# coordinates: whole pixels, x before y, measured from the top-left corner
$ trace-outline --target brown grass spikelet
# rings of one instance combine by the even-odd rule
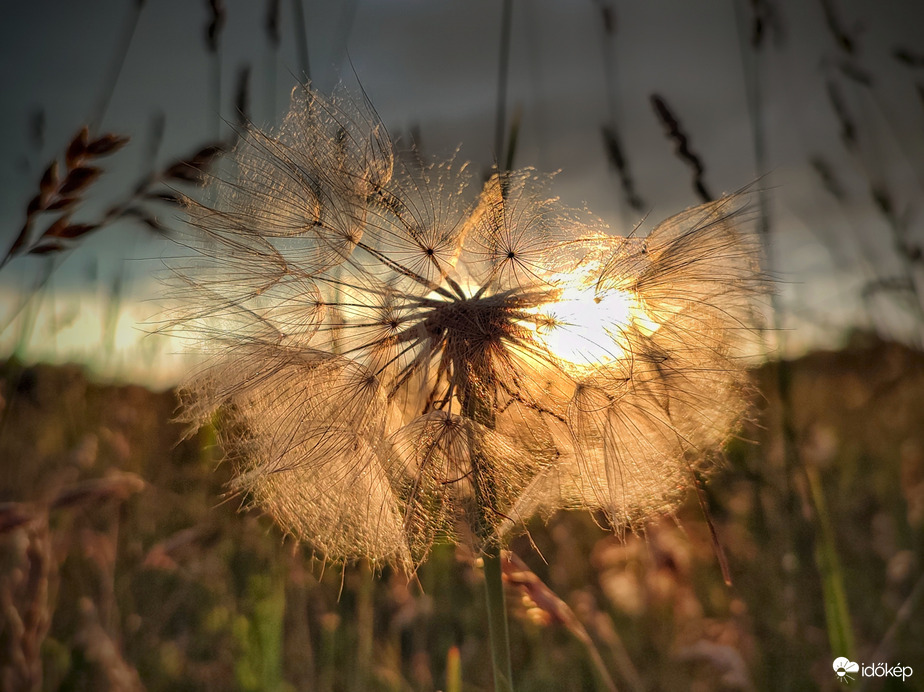
[[[170,265],[175,309],[169,326],[209,356],[184,389],[187,420],[198,425],[220,412],[222,444],[239,469],[235,488],[276,518],[282,528],[334,560],[362,557],[414,567],[435,540],[472,540],[478,549],[538,513],[567,509],[601,510],[616,529],[673,507],[739,419],[743,408],[743,368],[739,359],[763,285],[755,239],[743,223],[744,195],[734,195],[684,212],[658,225],[647,238],[609,236],[601,225],[565,208],[548,191],[549,179],[528,170],[493,176],[471,201],[467,168],[454,162],[421,165],[399,155],[370,105],[343,92],[328,98],[302,86],[294,90],[290,112],[277,133],[248,129],[206,183],[202,201],[188,201],[190,254]]]
[[[26,253],[38,255],[56,252],[66,249],[67,244],[59,241],[76,239],[97,229],[102,223],[86,224],[77,224],[70,222],[74,208],[80,204],[85,192],[99,177],[103,171],[99,166],[90,164],[96,159],[116,152],[127,144],[128,138],[109,133],[91,139],[88,128],[84,127],[70,141],[65,152],[63,177],[58,160],[53,160],[44,171],[39,184],[39,192],[28,203],[25,221],[12,245],[0,262],[0,268],[17,255]],[[33,228],[43,214],[58,215],[38,237],[33,237]]]

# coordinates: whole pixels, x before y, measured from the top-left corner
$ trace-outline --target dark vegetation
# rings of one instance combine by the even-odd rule
[[[461,659],[462,689],[491,689],[479,570],[464,551],[441,545],[413,579],[363,564],[327,568],[255,512],[239,512],[239,499],[222,500],[228,470],[205,429],[188,440],[170,419],[177,403],[171,393],[91,384],[76,367],[23,367],[10,361],[2,369],[0,552],[0,684],[5,689],[210,689],[413,690],[448,689],[447,660]],[[508,586],[514,666],[522,690],[604,690],[589,654],[593,649],[621,689],[835,689],[822,587],[811,488],[788,466],[777,434],[781,409],[773,388],[777,364],[753,372],[765,395],[755,401],[755,419],[729,447],[727,469],[707,485],[709,506],[730,565],[733,586],[725,586],[698,503],[691,501],[676,517],[651,524],[643,535],[619,539],[600,530],[587,515],[562,515],[513,542],[512,549],[558,597],[516,578]],[[802,461],[819,481],[839,560],[857,660],[917,663],[923,631],[920,617],[924,526],[924,359],[918,352],[872,339],[839,353],[816,353],[789,364],[795,412],[794,433]],[[582,644],[570,616],[582,625],[595,647]],[[912,679],[883,689],[921,689]]]

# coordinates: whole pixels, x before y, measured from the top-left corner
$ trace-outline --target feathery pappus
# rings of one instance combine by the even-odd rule
[[[671,216],[643,238],[610,236],[601,222],[564,207],[549,193],[549,179],[528,170],[495,174],[478,191],[466,166],[401,157],[369,104],[346,94],[325,97],[306,86],[294,90],[290,111],[277,133],[248,128],[204,189],[202,201],[189,201],[191,257],[172,263],[173,329],[192,339],[209,358],[183,389],[186,420],[199,424],[217,417],[222,445],[237,467],[234,488],[275,518],[283,529],[334,561],[362,557],[414,568],[436,540],[472,540],[476,548],[504,537],[533,516],[570,508],[600,511],[617,531],[674,508],[732,431],[745,409],[742,356],[763,287],[757,240],[744,222],[745,196],[736,194]]]

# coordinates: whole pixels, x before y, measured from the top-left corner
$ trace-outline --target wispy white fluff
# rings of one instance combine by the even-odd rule
[[[742,223],[743,197],[735,195],[670,217],[643,239],[614,237],[548,195],[548,180],[527,170],[493,176],[474,197],[467,167],[454,163],[426,164],[396,155],[388,134],[367,104],[343,96],[327,99],[306,87],[295,90],[290,111],[278,133],[248,130],[204,191],[205,201],[188,203],[196,259],[176,263],[172,280],[178,311],[174,325],[210,354],[208,364],[185,386],[186,416],[195,423],[218,420],[223,446],[238,467],[235,487],[272,515],[284,529],[334,560],[361,556],[414,566],[437,539],[490,541],[536,514],[565,509],[599,510],[617,530],[673,507],[733,429],[743,410],[743,370],[738,358],[761,286],[755,240]]]

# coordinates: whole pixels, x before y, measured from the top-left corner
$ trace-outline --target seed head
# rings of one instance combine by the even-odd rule
[[[535,514],[565,509],[599,510],[616,530],[632,526],[657,512],[670,511],[734,427],[743,410],[743,370],[738,358],[761,284],[754,237],[743,228],[741,194],[692,209],[660,223],[647,238],[613,236],[548,195],[548,180],[528,170],[493,176],[471,202],[467,169],[453,162],[427,165],[399,156],[369,104],[342,95],[327,99],[306,87],[295,89],[290,112],[276,134],[249,129],[204,191],[205,201],[188,202],[194,258],[172,266],[178,311],[174,324],[211,356],[184,389],[187,420],[199,424],[219,413],[221,441],[239,471],[233,486],[274,517],[282,528],[334,560],[361,557],[414,566],[437,539],[494,541]]]

